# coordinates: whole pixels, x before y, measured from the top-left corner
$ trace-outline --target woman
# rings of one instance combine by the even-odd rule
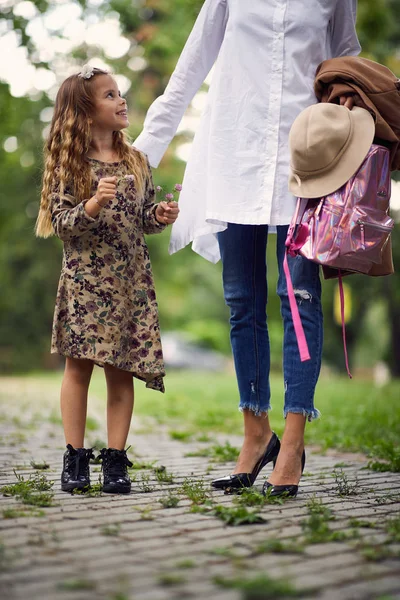
[[[304,423],[319,416],[313,400],[320,369],[322,348],[322,317],[318,266],[300,258],[290,260],[291,275],[311,355],[308,362],[300,361],[291,317],[282,265],[287,231],[296,201],[288,190],[289,159],[288,136],[291,124],[302,110],[316,101],[313,91],[314,74],[319,63],[328,58],[358,54],[360,48],[355,30],[356,0],[206,0],[164,93],[149,109],[142,132],[134,145],[147,154],[153,167],[157,166],[174,135],[187,106],[216,61],[207,104],[194,140],[190,159],[187,165],[180,202],[180,219],[173,227],[170,248],[171,254],[191,242],[194,251],[214,262],[222,258],[224,295],[231,312],[231,340],[244,420],[244,442],[233,474],[213,482],[214,487],[231,488],[252,485],[263,465],[278,460],[265,488],[273,495],[286,494],[295,495],[304,464]],[[277,234],[278,285],[284,329],[283,365],[285,384],[285,429],[281,445],[269,426],[270,392],[269,382],[270,354],[266,314],[267,295],[266,272],[266,248],[268,236],[274,230]],[[351,108],[353,99],[342,97],[340,102]]]

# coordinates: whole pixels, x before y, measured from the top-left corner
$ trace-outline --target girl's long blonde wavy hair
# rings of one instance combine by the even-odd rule
[[[59,90],[56,98],[50,133],[44,148],[45,159],[40,206],[35,230],[38,237],[48,237],[54,234],[51,219],[51,195],[56,191],[63,195],[67,186],[72,190],[77,204],[90,196],[92,179],[90,162],[85,158],[90,148],[91,136],[90,119],[95,112],[93,93],[93,81],[96,76],[110,74],[103,70],[94,68],[94,74],[90,79],[86,79],[76,74],[69,77],[64,81]],[[128,142],[125,134],[121,131],[114,131],[113,136],[113,148],[118,154],[120,159],[126,163],[129,173],[134,176],[138,195],[143,196],[148,169],[147,161],[144,155],[132,147]]]

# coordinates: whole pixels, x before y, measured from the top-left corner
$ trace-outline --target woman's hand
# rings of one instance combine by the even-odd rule
[[[173,224],[176,220],[178,216],[179,212],[179,208],[177,202],[172,201],[167,203],[168,202],[161,201],[157,206],[155,213],[156,218],[159,223],[164,224]]]
[[[348,95],[344,95],[340,96],[339,100],[340,106],[344,106],[350,110],[354,107],[356,103],[355,100],[355,95],[350,94]]]

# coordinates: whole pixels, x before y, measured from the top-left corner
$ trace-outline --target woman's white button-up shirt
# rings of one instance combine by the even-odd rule
[[[165,91],[151,106],[146,117],[143,131],[133,144],[148,155],[151,165],[157,166],[174,135],[186,108],[216,61],[206,106],[193,142],[180,197],[180,215],[172,229],[170,252],[175,252],[192,241],[192,249],[215,263],[220,257],[216,233],[225,229],[228,223],[286,225],[291,221],[296,199],[288,191],[289,158],[288,135],[293,121],[302,110],[317,101],[312,90],[317,65],[327,58],[359,54],[360,48],[355,29],[356,0],[206,0],[201,10]]]

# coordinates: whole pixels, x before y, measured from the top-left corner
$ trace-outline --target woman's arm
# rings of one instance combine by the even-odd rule
[[[201,10],[163,95],[156,99],[150,108],[145,119],[143,131],[135,141],[133,145],[147,155],[152,166],[157,167],[174,135],[186,109],[195,94],[201,86],[214,63],[218,55],[224,36],[227,18],[227,0],[206,0]]]
[[[355,56],[359,54],[361,49],[355,29],[357,6],[357,0],[337,0],[335,10],[332,18],[330,22],[331,44],[331,53],[333,58],[344,56]]]

